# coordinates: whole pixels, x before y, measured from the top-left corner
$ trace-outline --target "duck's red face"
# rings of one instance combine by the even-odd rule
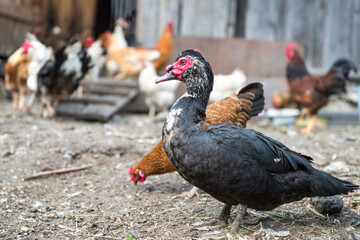
[[[294,55],[296,47],[297,46],[293,43],[289,43],[285,48],[285,50],[286,56],[288,61],[290,61]]]
[[[181,80],[181,76],[188,68],[194,64],[194,62],[190,59],[189,58],[184,56],[184,57],[179,58],[176,62],[171,65],[168,65],[166,68],[167,73],[161,77],[156,80],[156,83],[158,83],[171,80]]]
[[[134,170],[133,167],[130,167],[128,171],[131,180],[134,181],[135,186],[137,183],[138,182],[144,182],[146,179],[145,175],[143,171],[138,169]]]

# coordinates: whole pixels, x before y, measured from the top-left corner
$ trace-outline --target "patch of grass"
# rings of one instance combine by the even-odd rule
[[[75,218],[75,216],[71,215],[63,215],[61,218],[65,220],[74,220]]]
[[[317,228],[320,230],[321,230],[321,232],[326,234],[329,235],[332,233],[330,232],[325,229],[318,226],[314,226]]]
[[[121,240],[134,240],[134,237],[132,235],[128,235],[126,236]]]
[[[215,209],[216,208],[212,209],[206,209],[201,211],[197,213],[192,217],[197,218],[202,214],[206,212],[214,211]]]
[[[274,216],[279,218],[288,219],[295,219],[293,217],[289,217],[274,213],[273,212],[265,211],[265,213],[270,214],[268,215]]]

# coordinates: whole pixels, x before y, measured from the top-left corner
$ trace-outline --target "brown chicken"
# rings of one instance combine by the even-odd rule
[[[25,103],[25,99],[27,92],[28,66],[31,60],[27,56],[22,47],[21,47],[10,56],[7,62],[4,67],[5,83],[5,87],[11,92],[13,101],[13,107],[17,109],[24,109]],[[20,93],[20,98],[18,97],[18,93]]]
[[[217,123],[230,123],[245,128],[247,122],[250,118],[259,114],[263,109],[264,105],[263,86],[259,83],[253,83],[242,88],[239,92],[220,101],[209,105],[206,110],[206,122],[210,124]],[[134,168],[130,167],[129,172],[130,178],[136,184],[139,182],[144,182],[148,176],[163,174],[175,171],[175,169],[171,163],[164,150],[162,140],[160,140],[158,144],[141,160],[137,164]],[[192,197],[196,191],[193,189],[188,197]]]
[[[107,50],[107,54],[109,58],[115,61],[119,67],[121,73],[114,76],[117,80],[135,77],[137,77],[142,69],[141,61],[152,61],[154,65],[157,72],[165,68],[169,61],[171,55],[172,45],[173,30],[172,23],[169,23],[166,28],[163,32],[158,41],[157,45],[153,48],[149,49],[140,47],[135,48],[133,47],[116,47],[116,39],[108,32],[101,36],[103,44]]]
[[[274,92],[272,95],[272,103],[274,107],[274,108],[278,109],[285,108],[296,108],[296,106],[293,100],[289,91],[284,91],[280,92]]]
[[[308,133],[315,129],[318,110],[327,104],[330,95],[340,93],[346,91],[346,81],[351,70],[357,71],[355,64],[350,60],[342,58],[336,61],[331,68],[328,73],[323,76],[314,76],[309,74],[306,68],[303,60],[296,49],[295,43],[291,43],[286,46],[285,50],[288,63],[286,71],[287,81],[292,98],[301,111],[301,116],[311,115],[311,119],[308,124],[307,127],[302,130],[304,133]]]
[[[173,37],[174,35],[173,26],[172,22],[169,22],[166,27],[159,39],[157,44],[154,48],[154,49],[159,51],[160,53],[160,57],[153,61],[154,66],[158,74],[160,74],[160,71],[165,68],[168,64],[170,60],[172,51]]]

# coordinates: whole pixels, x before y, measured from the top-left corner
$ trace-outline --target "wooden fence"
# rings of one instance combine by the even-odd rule
[[[236,37],[240,36],[250,40],[275,41],[295,41],[303,43],[306,47],[306,62],[310,70],[325,71],[338,57],[349,57],[360,67],[360,0],[231,0],[138,0],[137,23],[137,38],[145,46],[153,46],[168,21],[173,21],[175,28],[175,34],[182,36],[199,36],[221,38]],[[243,35],[235,30],[244,25]],[[283,51],[278,56],[283,57]]]

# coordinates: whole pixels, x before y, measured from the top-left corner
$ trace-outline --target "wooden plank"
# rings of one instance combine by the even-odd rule
[[[217,0],[183,0],[183,6],[181,28],[182,32],[181,33],[182,36],[197,36],[220,37],[226,37],[227,35],[228,24],[229,18],[230,0],[219,1]],[[236,10],[234,7],[233,9],[235,12]]]
[[[38,12],[35,8],[25,7],[21,7],[14,5],[5,4],[0,2],[0,17],[22,22],[27,23],[31,23]]]
[[[62,103],[82,103],[86,105],[89,104],[98,104],[115,105],[116,103],[116,98],[111,99],[107,99],[103,97],[95,95],[87,95],[81,98],[70,98],[62,101]]]
[[[328,13],[328,5],[329,1],[325,0],[317,0],[313,13],[314,19],[311,36],[309,48],[309,60],[308,64],[313,67],[320,68],[323,66],[324,45],[325,35],[325,25],[329,18]]]
[[[111,94],[112,95],[127,96],[129,92],[129,89],[127,88],[113,88],[109,87],[95,86],[91,86],[89,89],[91,93],[101,95]]]
[[[352,32],[350,49],[351,55],[351,59],[355,62],[357,66],[360,66],[360,1],[356,0],[353,0],[352,17]]]
[[[351,39],[351,13],[352,5],[352,1],[330,1],[329,10],[329,14],[330,18],[326,27],[326,37],[324,43],[324,48],[325,50],[323,58],[324,60],[324,66],[327,70],[339,57],[350,57],[350,43],[349,39]]]
[[[151,47],[155,45],[157,41],[159,29],[158,22],[159,8],[160,0],[154,0],[150,1],[142,0],[138,0],[137,10],[136,29],[136,35],[138,40],[143,47]]]
[[[264,1],[260,0],[252,0],[248,2],[248,6],[246,14],[246,18],[245,37],[252,40],[264,40],[273,41],[279,39],[281,39],[277,32],[281,27],[279,15],[279,11],[284,3],[283,1],[273,0]],[[282,36],[283,34],[278,33]]]
[[[88,89],[89,94],[85,94],[83,98],[77,98],[75,95],[61,102],[60,103],[57,109],[57,114],[61,116],[68,116],[80,119],[85,120],[108,121],[113,115],[124,107],[139,93],[138,88],[134,87],[134,83],[128,83],[127,87],[125,82],[108,82],[101,79],[100,82],[90,85]]]
[[[236,9],[236,18],[234,35],[232,36],[237,37],[245,37],[245,28],[246,18],[245,20],[247,5],[248,0],[236,0],[237,2]]]
[[[77,119],[88,120],[107,121],[113,113],[114,112],[114,108],[115,107],[104,104],[88,104],[86,105],[82,103],[76,103],[64,102],[59,105],[59,106],[57,110],[57,114],[63,116],[73,117]]]

